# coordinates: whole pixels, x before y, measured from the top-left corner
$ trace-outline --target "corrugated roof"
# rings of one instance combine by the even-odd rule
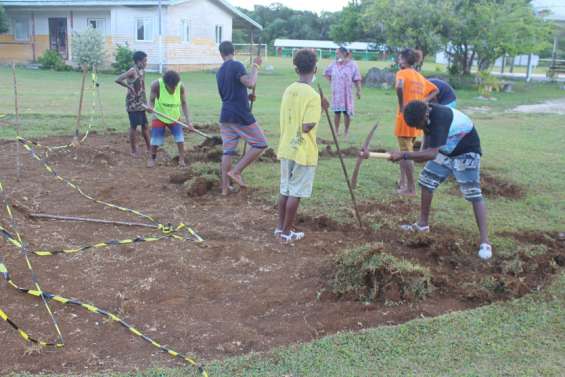
[[[112,6],[157,6],[159,2],[158,0],[88,0],[84,1],[72,0],[0,0],[0,5],[12,7],[48,7],[52,6],[75,7]],[[261,30],[262,30],[262,26],[228,2],[227,0],[209,0],[215,2],[222,6],[232,13],[241,18],[253,26]],[[164,6],[168,6],[182,3],[191,0],[162,0],[161,3]]]
[[[274,43],[274,47],[310,48],[329,49],[336,49],[343,46],[351,50],[376,50],[378,49],[376,45],[372,43],[364,42],[353,42],[349,43],[337,44],[331,41],[315,40],[306,40],[284,39],[276,39]]]

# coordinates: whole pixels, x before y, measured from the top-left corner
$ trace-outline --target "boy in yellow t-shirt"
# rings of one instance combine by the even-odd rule
[[[280,128],[281,132],[278,151],[281,169],[279,209],[279,222],[273,234],[286,244],[304,238],[304,233],[295,231],[293,227],[300,200],[311,196],[315,173],[318,160],[318,150],[316,142],[316,127],[320,121],[322,105],[320,96],[311,86],[317,70],[317,56],[313,51],[302,49],[295,54],[293,61],[299,79],[288,87],[283,94],[280,113]],[[327,101],[323,107],[328,106]]]

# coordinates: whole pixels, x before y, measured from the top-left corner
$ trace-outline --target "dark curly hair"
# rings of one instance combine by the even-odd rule
[[[422,128],[422,120],[425,119],[426,113],[428,110],[428,106],[425,102],[416,100],[408,103],[405,107],[403,113],[405,122],[411,127],[416,128]]]
[[[415,65],[419,60],[419,56],[417,52],[413,49],[409,48],[405,48],[407,49],[403,49],[400,53],[400,55],[406,62],[408,64],[411,66]]]
[[[233,46],[232,42],[228,41],[224,41],[220,43],[219,48],[220,53],[222,56],[226,56],[233,55],[235,52],[234,46]]]
[[[167,87],[171,88],[176,88],[176,87],[180,81],[180,77],[178,73],[177,72],[172,70],[167,70],[163,76],[163,80]]]
[[[148,56],[147,55],[145,52],[141,51],[136,51],[135,53],[134,51],[132,58],[135,64],[141,61]]]
[[[293,59],[293,63],[297,69],[300,74],[308,74],[314,72],[316,65],[317,61],[317,57],[316,53],[311,50],[307,49],[301,49],[297,51]]]

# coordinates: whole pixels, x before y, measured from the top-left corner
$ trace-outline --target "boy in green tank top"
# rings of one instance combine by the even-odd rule
[[[170,70],[164,74],[162,78],[153,82],[151,86],[150,101],[150,107],[160,113],[167,115],[168,118],[176,119],[180,119],[181,115],[181,108],[184,115],[185,122],[192,130],[192,124],[186,99],[186,91],[177,72]],[[158,147],[163,145],[165,134],[165,127],[169,128],[174,138],[178,148],[179,160],[179,166],[183,167],[186,166],[184,159],[184,136],[183,129],[181,125],[155,113],[152,121],[151,136],[151,155],[148,161],[147,166],[151,168],[155,166],[156,162],[156,156]],[[152,112],[152,110],[147,111]]]

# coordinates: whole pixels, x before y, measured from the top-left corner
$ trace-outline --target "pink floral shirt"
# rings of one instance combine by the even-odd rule
[[[325,71],[323,74],[331,80],[332,97],[332,109],[334,112],[343,111],[347,113],[350,117],[354,115],[354,105],[353,86],[355,81],[361,81],[362,78],[357,64],[353,61],[348,61],[344,63],[333,62]]]

